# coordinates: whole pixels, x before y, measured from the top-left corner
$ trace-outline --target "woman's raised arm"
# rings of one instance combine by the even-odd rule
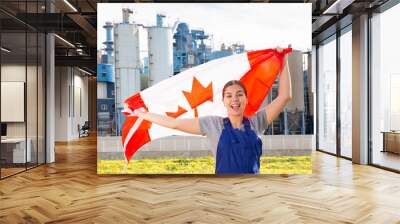
[[[285,63],[280,76],[279,83],[278,92],[278,96],[269,104],[265,107],[266,116],[267,124],[271,124],[272,122],[283,110],[292,97],[291,80],[287,56],[285,56],[284,63]]]

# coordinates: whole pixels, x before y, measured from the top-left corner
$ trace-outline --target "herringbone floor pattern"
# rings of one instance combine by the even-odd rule
[[[313,175],[232,176],[228,177],[204,176],[161,176],[97,176],[96,171],[96,140],[94,136],[82,140],[56,146],[56,163],[40,167],[0,181],[0,223],[153,223],[374,223],[400,223],[400,175],[372,167],[353,165],[348,161],[318,152],[313,154]]]

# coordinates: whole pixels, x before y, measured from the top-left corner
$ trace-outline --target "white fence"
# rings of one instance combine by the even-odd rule
[[[211,155],[210,144],[207,138],[199,136],[171,136],[152,141],[141,148],[135,155],[134,159],[164,157],[194,157]],[[315,139],[314,135],[267,135],[261,136],[263,143],[263,154],[275,156],[280,155],[309,155],[315,147]],[[123,159],[123,148],[120,136],[103,137],[99,136],[97,140],[98,159]]]

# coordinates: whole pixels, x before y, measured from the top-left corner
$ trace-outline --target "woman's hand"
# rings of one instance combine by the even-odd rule
[[[130,116],[136,116],[141,117],[148,112],[145,108],[141,107],[142,108],[139,108],[133,111],[132,115]]]
[[[126,116],[131,116],[132,112],[133,113],[131,109],[129,108],[128,104],[125,103],[124,105],[124,109],[120,112],[122,113]]]
[[[144,108],[139,108],[133,111],[129,108],[129,105],[125,103],[124,105],[124,109],[122,111],[123,114],[127,116],[136,116],[140,117],[148,111]]]
[[[275,49],[277,52],[282,53],[284,49],[280,47],[276,47]]]

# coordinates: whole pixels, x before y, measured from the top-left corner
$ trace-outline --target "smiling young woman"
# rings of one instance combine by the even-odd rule
[[[215,170],[216,174],[240,174],[247,173],[258,174],[260,166],[260,159],[262,152],[262,140],[258,137],[279,114],[291,99],[291,80],[287,60],[285,56],[285,62],[279,79],[278,96],[269,104],[250,117],[243,116],[248,101],[246,87],[239,80],[231,80],[224,85],[222,93],[222,97],[223,103],[227,111],[227,117],[213,116],[206,116],[198,118],[186,119],[179,119],[163,115],[148,112],[141,110],[135,110],[133,115],[168,128],[174,129],[192,134],[204,135],[208,137],[210,141],[213,153],[216,158],[216,165]],[[283,49],[277,49],[279,52]]]

